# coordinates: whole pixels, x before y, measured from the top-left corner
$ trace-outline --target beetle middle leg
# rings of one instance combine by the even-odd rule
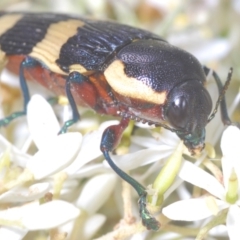
[[[85,78],[86,78],[85,76],[75,71],[71,73],[67,76],[65,88],[67,98],[72,109],[72,119],[69,120],[65,122],[61,129],[59,133],[61,134],[66,132],[68,128],[78,121],[79,119],[80,121],[80,115],[78,111],[77,106],[72,94],[71,89],[71,84],[74,83],[80,83],[86,80]]]
[[[160,223],[153,217],[150,214],[146,207],[146,199],[147,193],[145,187],[143,186],[130,176],[115,165],[115,164],[108,153],[114,150],[114,149],[118,144],[121,138],[123,132],[128,125],[129,121],[128,119],[123,118],[119,124],[118,125],[114,125],[109,127],[104,131],[101,142],[101,151],[102,151],[105,158],[111,167],[120,177],[131,185],[137,192],[139,196],[139,201],[140,215],[142,219],[143,225],[147,227],[147,229],[151,229],[156,231],[160,228]]]
[[[27,109],[27,105],[30,100],[30,97],[28,88],[25,77],[24,76],[24,70],[29,68],[33,68],[38,64],[34,59],[30,57],[26,57],[21,63],[19,71],[20,82],[20,86],[23,94],[24,104],[23,110],[18,112],[15,112],[5,118],[0,120],[0,126],[4,126],[8,125],[11,121],[21,116],[26,115]]]

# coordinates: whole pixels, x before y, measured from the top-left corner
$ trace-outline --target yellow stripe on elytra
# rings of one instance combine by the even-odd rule
[[[44,38],[41,42],[38,42],[29,55],[34,58],[40,61],[48,67],[51,71],[62,74],[67,75],[67,73],[60,69],[60,68],[56,63],[56,61],[59,57],[60,51],[64,43],[65,44],[66,43],[68,39],[76,34],[77,34],[77,30],[78,28],[83,26],[84,24],[82,21],[73,19],[71,19],[66,21],[62,21],[50,25]],[[83,72],[87,70],[85,68],[81,66],[81,72]]]
[[[15,25],[23,16],[23,14],[7,14],[0,17],[0,35],[4,34],[4,33]]]
[[[139,80],[135,79],[136,78],[126,76],[125,72],[124,71],[124,64],[120,60],[116,60],[112,63],[111,63],[105,71],[104,74],[108,83],[114,90],[116,92],[124,96],[142,100],[152,103],[158,104],[162,104],[165,102],[167,93],[166,92],[166,91],[161,92],[157,92]]]

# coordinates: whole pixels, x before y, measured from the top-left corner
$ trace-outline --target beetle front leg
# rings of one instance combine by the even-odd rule
[[[27,57],[21,62],[19,74],[20,80],[20,84],[21,90],[23,94],[24,101],[24,105],[23,110],[19,112],[15,112],[5,118],[0,120],[0,127],[8,125],[11,121],[21,116],[26,115],[27,109],[27,105],[30,100],[30,97],[28,88],[24,74],[24,70],[28,69],[29,68],[34,68],[39,63],[30,57]]]
[[[144,187],[134,179],[115,165],[109,154],[109,152],[113,151],[118,144],[121,138],[123,132],[128,125],[129,121],[129,120],[123,118],[119,124],[118,125],[114,125],[109,127],[104,131],[101,142],[101,151],[102,151],[105,158],[111,167],[120,177],[131,185],[137,192],[139,196],[139,201],[140,215],[142,219],[143,224],[147,229],[157,231],[160,227],[160,223],[153,217],[150,214],[146,207],[146,199],[147,193],[145,187]]]

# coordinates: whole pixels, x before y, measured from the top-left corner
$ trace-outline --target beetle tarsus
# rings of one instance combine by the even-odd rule
[[[140,196],[139,201],[139,210],[143,225],[149,230],[151,230],[158,231],[160,228],[160,223],[153,217],[151,215],[147,209],[146,206],[146,198],[147,194],[146,192]]]

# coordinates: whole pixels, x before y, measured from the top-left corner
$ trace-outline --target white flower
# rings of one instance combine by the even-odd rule
[[[191,51],[203,60],[208,61],[200,63],[216,69],[223,81],[229,66],[238,69],[235,64],[239,61],[231,61],[239,58],[239,34],[238,17],[236,12],[240,12],[239,1],[230,2],[227,8],[225,1],[192,1],[188,4],[183,4],[178,0],[169,1],[147,0],[143,1],[130,1],[126,5],[124,1],[110,1],[111,13],[121,22],[133,23],[142,28],[150,29],[154,32],[168,39],[170,43],[175,44]],[[53,190],[52,186],[56,185],[57,179],[63,172],[67,175],[64,184],[61,188],[61,198],[74,203],[81,198],[80,188],[87,188],[87,194],[93,194],[89,198],[95,209],[98,203],[93,201],[94,197],[98,199],[105,191],[94,191],[94,187],[87,183],[82,187],[82,179],[91,182],[91,177],[97,174],[108,175],[112,171],[106,162],[103,165],[101,161],[92,162],[101,155],[99,148],[101,133],[95,131],[83,137],[80,152],[76,159],[71,159],[68,167],[61,167],[56,171],[52,171],[43,178],[40,183],[33,182],[31,186],[18,186],[2,194],[0,200],[8,202],[8,208],[12,207],[12,202],[18,197],[23,201],[18,205],[21,207],[25,198],[30,201],[36,200],[42,197],[48,189]],[[155,141],[151,136],[131,137],[130,153],[124,156],[112,156],[116,163],[125,170],[131,170],[147,164],[153,164],[148,168],[141,167],[140,171],[130,171],[132,175],[143,182],[148,177],[152,177],[160,168],[165,163],[164,159],[168,157],[176,147],[178,139],[174,134],[169,132],[169,136],[159,134],[160,139]],[[58,123],[46,132],[44,127],[38,125],[39,136],[44,136],[39,138],[32,131],[29,141],[25,141],[21,130],[21,134],[15,135],[14,141],[19,143],[25,142],[24,146],[16,148],[9,143],[0,134],[0,154],[8,155],[12,167],[25,169],[26,165],[32,158],[28,150],[33,138],[36,146],[51,144],[51,139],[55,137],[55,129],[59,129]],[[83,12],[87,10],[93,14],[106,16],[106,12],[109,12],[109,4],[105,4],[103,0],[83,1],[79,9],[79,1],[63,0],[58,3],[58,8],[70,13],[81,10]],[[85,239],[93,239],[93,235],[102,225],[107,216],[94,213],[87,218],[83,226],[78,226]],[[222,128],[219,123],[220,119],[219,112],[212,122],[206,128],[206,141],[215,144],[219,139]],[[16,227],[0,227],[0,239],[22,239],[28,230],[23,230]],[[39,7],[34,3],[24,2],[13,5],[8,1],[3,1],[8,8],[27,11]],[[136,235],[130,239],[159,239],[159,235],[151,236],[145,231],[142,236]],[[56,1],[46,1],[42,6],[51,11],[56,10]],[[71,233],[73,223],[71,222],[59,228],[65,232]],[[217,200],[209,197],[207,203],[211,205],[212,213],[218,211],[214,204]],[[0,161],[0,180],[8,169],[7,164],[7,159],[4,167]],[[179,237],[166,230],[167,238],[160,233],[162,239],[173,239]],[[215,103],[218,96],[216,88],[212,88],[210,94]],[[115,198],[119,200],[121,198],[119,189],[116,185]],[[238,79],[239,75],[235,69],[233,81]],[[225,97],[236,94],[229,89]],[[91,210],[91,205],[78,205]],[[37,238],[38,230],[30,236]],[[41,95],[47,94],[45,87]],[[86,118],[82,117],[80,124],[82,124]],[[18,79],[14,79],[13,83],[19,83]],[[39,89],[35,89],[29,89],[39,93]],[[105,229],[101,229],[102,234],[106,234]],[[36,107],[36,116],[40,111]],[[8,83],[12,76],[6,78]],[[218,60],[224,56],[224,61]],[[214,192],[220,193],[220,188]],[[32,193],[32,188],[38,191]],[[15,105],[14,109],[21,109]],[[102,186],[107,187],[102,181]],[[121,208],[123,203],[118,203]],[[123,230],[128,231],[128,226]],[[19,129],[13,129],[19,133]],[[159,14],[155,13],[157,8]],[[21,100],[18,104],[22,106]],[[184,185],[178,187],[183,189]],[[56,169],[59,164],[56,162]],[[228,111],[230,116],[232,112]],[[75,197],[80,194],[79,198]]]
[[[114,187],[115,187],[116,181],[116,174],[103,174],[92,178],[92,179],[88,181],[84,187],[78,200],[77,201],[76,205],[83,209],[91,215],[97,211],[109,197],[112,192]],[[103,194],[103,190],[104,188],[104,192]]]
[[[26,235],[28,231],[34,230],[47,229],[59,226],[70,221],[72,227],[67,231],[70,233],[73,227],[73,220],[82,215],[79,209],[80,208],[86,212],[91,209],[89,216],[86,220],[95,224],[95,228],[90,235],[88,223],[82,230],[86,231],[87,240],[102,226],[106,218],[104,215],[95,214],[98,209],[105,203],[114,188],[116,176],[111,174],[104,174],[104,169],[103,164],[98,171],[103,174],[96,177],[95,184],[85,186],[80,202],[75,204],[60,200],[54,200],[40,205],[46,194],[51,193],[56,197],[61,192],[63,196],[72,197],[79,188],[79,182],[74,179],[86,177],[77,175],[77,172],[86,164],[101,155],[99,148],[102,133],[104,129],[87,134],[83,139],[80,133],[76,132],[71,132],[61,135],[57,135],[60,129],[59,124],[52,109],[46,101],[40,95],[34,95],[28,105],[28,113],[27,115],[28,123],[31,134],[23,148],[26,152],[31,144],[31,138],[39,150],[33,155],[27,154],[15,147],[0,135],[0,154],[1,159],[0,170],[4,173],[5,168],[9,168],[8,172],[15,175],[13,179],[4,179],[4,174],[1,175],[2,186],[0,189],[0,202],[8,203],[8,209],[1,208],[0,213],[0,221],[2,226],[0,229],[0,239],[21,239]],[[101,188],[108,189],[108,194],[102,192]],[[11,207],[11,204],[19,203],[18,207]],[[26,182],[33,183],[29,187],[25,186]],[[93,199],[93,201],[88,202],[84,199]],[[86,172],[88,174],[92,167]],[[14,170],[17,166],[18,171]],[[96,187],[99,191],[95,191]]]
[[[191,221],[200,220],[211,216],[215,216],[223,209],[228,209],[226,223],[228,234],[231,240],[240,239],[240,234],[239,230],[240,224],[240,186],[238,182],[240,178],[240,150],[239,146],[240,138],[240,131],[237,127],[231,126],[224,131],[221,142],[221,147],[223,154],[222,161],[223,179],[223,183],[221,183],[213,176],[189,162],[185,161],[179,173],[179,177],[182,179],[208,191],[213,196],[204,196],[200,198],[184,200],[174,203],[164,208],[163,209],[163,214],[169,218],[174,220]]]

